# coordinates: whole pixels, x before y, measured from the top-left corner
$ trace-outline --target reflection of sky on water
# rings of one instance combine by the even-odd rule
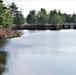
[[[70,75],[68,74],[73,75],[76,71],[75,72],[76,69],[76,64],[75,66],[76,62],[75,57],[74,56],[66,55],[65,56],[61,55],[53,56],[55,55],[51,56],[53,55],[44,55],[46,54],[42,55],[36,55],[30,54],[32,55],[27,54],[26,56],[26,53],[19,53],[15,54],[17,53],[13,53],[9,55],[7,67],[8,67],[8,72],[7,72],[4,74],[2,75],[13,75],[11,74],[16,75],[32,75],[32,73],[40,75],[45,73],[47,75],[48,73],[51,74],[51,73],[55,75],[60,75],[58,74],[65,75]]]
[[[75,75],[76,73],[76,49],[75,51],[76,43],[76,31],[72,30],[66,31],[68,30],[63,31],[65,30],[59,31],[48,31],[50,30],[44,31],[29,31],[26,30],[22,31],[23,33],[19,39],[19,37],[7,40],[10,42],[5,46],[5,50],[8,51],[8,58],[6,68],[7,66],[8,71],[4,72],[4,74],[2,75],[43,75],[41,74],[48,75]]]

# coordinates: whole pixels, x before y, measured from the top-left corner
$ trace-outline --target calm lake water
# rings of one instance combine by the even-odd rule
[[[1,72],[0,74],[3,75],[76,75],[76,30],[68,30],[52,31],[48,30],[42,31],[35,31],[23,30],[19,32],[23,32],[22,33],[21,37],[11,38],[13,39],[0,40],[0,55],[3,51],[6,55],[4,56],[3,54],[3,60],[0,60],[1,64],[0,62],[0,65],[4,65],[5,66],[0,66],[0,72]],[[5,61],[5,63],[1,62],[1,61]],[[4,69],[4,70],[1,69],[5,68]]]

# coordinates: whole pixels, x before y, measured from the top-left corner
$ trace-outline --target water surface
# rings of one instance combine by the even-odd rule
[[[1,47],[0,45],[0,51],[8,52],[7,53],[7,54],[5,66],[6,70],[2,72],[2,75],[76,75],[76,31],[74,30],[68,30],[52,31],[47,30],[45,31],[35,31],[23,30],[21,31],[22,33],[21,37],[11,38],[13,39],[7,39],[5,42],[1,41],[0,43]]]

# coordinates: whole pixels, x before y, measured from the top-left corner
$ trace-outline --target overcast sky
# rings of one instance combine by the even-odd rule
[[[70,14],[76,13],[76,0],[3,0],[6,1],[9,3],[10,2],[15,2],[15,4],[18,5],[16,6],[20,8],[18,9],[22,9],[22,12],[25,17],[26,17],[29,12],[29,11],[34,9],[38,11],[42,8],[45,8],[49,13],[50,10],[57,9],[57,10],[60,9],[63,14],[64,12]],[[5,3],[6,3],[6,2],[5,1]]]

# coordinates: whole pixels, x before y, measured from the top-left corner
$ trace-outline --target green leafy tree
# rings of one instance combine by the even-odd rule
[[[26,22],[30,24],[38,24],[39,25],[44,24],[42,25],[49,24],[56,24],[54,25],[65,23],[72,23],[72,22],[76,23],[76,14],[75,13],[73,14],[69,14],[63,13],[62,14],[60,10],[57,11],[55,8],[55,10],[51,10],[49,14],[47,14],[47,11],[43,8],[42,7],[38,13],[37,14],[35,10],[30,11],[30,12],[26,18]]]
[[[8,11],[7,7],[4,6],[6,5],[4,5],[2,0],[0,0],[0,28],[4,28],[3,27],[11,25],[13,19],[12,18],[8,13]]]
[[[64,22],[64,17],[62,17],[62,15],[60,11],[58,12],[55,10],[51,11],[50,10],[49,17],[48,23],[51,24],[60,24]]]
[[[18,26],[22,25],[24,22],[24,16],[23,16],[21,11],[18,11],[18,8],[14,2],[10,4],[9,5],[8,11],[9,15],[11,15],[13,19],[13,23],[17,25]]]
[[[21,12],[16,12],[16,14],[14,16],[14,24],[18,25],[19,26],[23,24],[24,22],[24,18]]]
[[[66,17],[66,22],[69,23],[73,22],[73,19],[71,14],[67,14]]]
[[[72,18],[72,22],[76,23],[76,14],[74,13],[73,12]]]
[[[46,10],[43,8],[42,7],[38,14],[38,23],[41,24],[47,24],[48,20],[48,16]]]
[[[37,24],[38,22],[37,15],[35,10],[34,10],[30,11],[30,12],[27,17],[26,20],[29,24]]]

